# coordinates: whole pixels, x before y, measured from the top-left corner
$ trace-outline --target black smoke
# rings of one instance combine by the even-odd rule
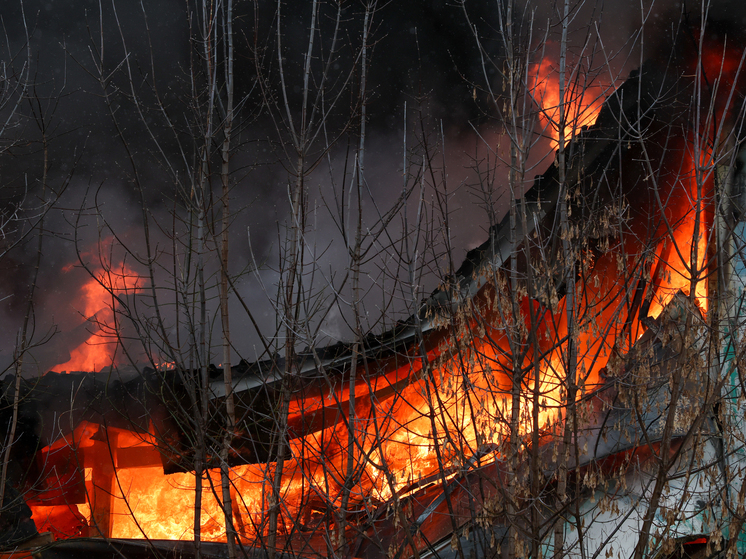
[[[34,340],[45,341],[34,354],[40,371],[60,361],[88,323],[75,302],[81,282],[90,276],[78,265],[92,262],[90,247],[113,234],[130,248],[133,266],[148,260],[142,222],[150,220],[151,252],[167,254],[187,228],[172,218],[182,210],[179,200],[174,176],[185,177],[194,169],[201,130],[194,122],[206,99],[193,85],[204,78],[196,3],[173,0],[147,2],[76,0],[5,0],[0,7],[4,35],[0,46],[7,103],[0,107],[0,122],[6,123],[0,143],[0,206],[7,217],[20,207],[19,219],[5,226],[0,251],[0,325],[6,334],[0,347],[0,368],[10,363],[17,333],[28,308],[27,299],[35,268],[38,229],[29,230],[45,214],[40,275],[31,315]],[[367,106],[367,175],[371,193],[366,216],[394,202],[402,189],[403,126],[409,126],[409,149],[446,142],[451,217],[449,234],[456,266],[467,249],[480,244],[490,220],[470,191],[481,140],[497,144],[496,108],[484,93],[488,86],[499,92],[503,86],[505,2],[415,0],[379,3],[371,18]],[[276,49],[277,2],[239,0],[235,2],[236,90],[241,103],[234,170],[233,273],[258,265],[264,270],[239,282],[239,289],[265,330],[272,333],[277,311],[269,304],[277,278],[277,256],[287,215],[287,135],[282,110],[269,114],[264,104],[268,95],[283,105]],[[667,41],[683,24],[699,18],[700,3],[664,2],[635,4],[597,1],[571,3],[571,50],[578,59],[593,54],[593,69],[622,79],[649,53],[664,53]],[[328,133],[342,136],[330,154],[336,171],[315,173],[308,188],[310,208],[332,206],[329,182],[338,177],[355,142],[360,106],[355,102],[361,73],[356,66],[365,14],[363,2],[344,0],[339,21],[338,50],[326,96],[347,88],[329,118]],[[299,107],[312,2],[292,0],[280,3],[286,91],[291,107]],[[517,40],[531,43],[535,55],[557,56],[562,2],[516,2],[512,14]],[[349,258],[337,240],[339,231],[329,218],[319,217],[313,235],[326,270],[344,270]],[[335,2],[321,2],[318,21],[320,48],[329,49],[338,11]],[[744,25],[744,10],[740,2],[713,2],[709,19]],[[246,341],[236,343],[237,351],[250,359],[258,342],[247,319],[235,318]],[[348,333],[342,316],[328,328],[334,338]],[[11,86],[26,76],[27,90],[15,97]],[[321,58],[313,58],[315,76],[323,66]],[[370,300],[370,313],[386,312]],[[174,223],[181,235],[174,240]]]

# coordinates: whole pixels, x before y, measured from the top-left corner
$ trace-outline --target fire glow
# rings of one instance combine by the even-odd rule
[[[117,343],[116,336],[117,329],[115,313],[117,296],[123,296],[139,292],[143,284],[142,278],[124,262],[116,268],[106,267],[95,272],[79,289],[77,311],[89,322],[91,335],[87,340],[71,351],[69,360],[50,369],[59,371],[98,371],[114,363]],[[64,267],[63,272],[67,273],[73,270],[73,265]]]
[[[425,354],[379,365],[384,372],[356,385],[355,406],[347,419],[316,428],[300,428],[288,438],[292,456],[285,462],[281,478],[282,511],[279,532],[288,538],[296,527],[325,516],[329,507],[340,507],[348,464],[347,442],[352,425],[356,443],[352,456],[357,473],[348,506],[369,513],[395,495],[402,496],[431,482],[442,468],[445,477],[467,468],[466,462],[481,451],[485,462],[505,457],[507,418],[511,416],[511,370],[515,364],[505,361],[510,351],[505,323],[497,319],[501,299],[512,296],[502,286],[490,286],[474,302],[477,317],[464,318],[447,337]],[[658,224],[638,223],[633,235],[613,249],[598,255],[577,284],[577,316],[583,317],[576,326],[581,393],[597,385],[621,338],[638,339],[645,327],[637,317],[629,316],[623,304],[630,281],[618,280],[629,270],[647,268],[648,317],[657,317],[678,291],[691,296],[703,312],[707,311],[708,234],[712,229],[712,211],[694,200],[708,199],[713,186],[712,174],[701,170],[714,167],[708,152],[696,163],[683,146],[677,172],[659,187],[673,194],[659,210],[664,219]],[[110,537],[185,540],[194,539],[195,477],[193,473],[164,474],[155,433],[138,434],[87,424],[76,429],[73,437],[40,451],[47,457],[66,445],[76,453],[82,453],[86,471],[84,489],[74,504],[49,506],[40,501],[31,504],[39,530],[50,529],[56,514],[70,511],[87,526],[90,534]],[[563,402],[563,385],[566,344],[555,347],[548,341],[568,338],[566,299],[540,304],[522,294],[520,300],[522,314],[539,324],[538,345],[525,355],[524,369],[532,372],[522,378],[520,432],[523,438],[534,430],[532,391],[536,384],[542,397],[539,413],[540,434],[557,434]],[[245,464],[231,469],[234,520],[241,537],[248,542],[259,541],[268,531],[267,513],[276,464]],[[84,315],[106,324],[113,323],[112,293],[138,291],[141,279],[124,265],[116,276],[101,273],[84,285]],[[225,541],[225,514],[216,498],[220,493],[219,471],[209,469],[202,483],[201,538],[207,541]],[[346,385],[322,394],[300,394],[289,403],[289,417],[303,426],[308,417],[330,409],[339,414],[350,400],[350,387]],[[58,370],[96,370],[114,359],[103,333],[94,333]],[[536,88],[552,138],[558,143],[558,86],[551,84],[549,66],[536,67]],[[564,137],[569,138],[596,120],[602,101],[581,99],[571,102]],[[386,398],[373,397],[376,390],[395,386]],[[69,528],[55,528],[60,537],[80,534]],[[535,355],[540,355],[538,370],[531,367]],[[652,240],[649,247],[638,239]]]
[[[559,126],[560,120],[560,95],[559,72],[549,60],[545,60],[532,66],[530,90],[532,96],[541,109],[540,120],[543,126],[550,133],[552,150],[559,148],[560,132]],[[568,142],[585,127],[593,125],[597,118],[604,100],[603,96],[604,88],[595,85],[583,84],[579,87],[573,83],[568,83],[565,89],[564,96],[564,141]]]
[[[464,458],[475,454],[479,449],[493,448],[482,460],[499,460],[506,437],[493,418],[510,416],[510,378],[503,372],[511,365],[502,362],[499,349],[507,350],[507,338],[498,326],[478,336],[468,333],[477,326],[464,324],[463,338],[471,343],[465,354],[451,355],[447,344],[427,356],[434,365],[429,378],[424,375],[422,360],[413,360],[374,382],[395,382],[406,377],[414,379],[401,393],[381,401],[357,393],[356,439],[359,445],[354,460],[365,467],[351,493],[350,502],[362,510],[372,510],[395,494],[400,496],[429,482],[440,466],[435,446],[437,440],[448,472],[462,469]],[[87,525],[91,536],[99,530],[109,537],[190,540],[194,538],[194,473],[164,474],[155,435],[109,431],[102,437],[103,427],[89,424],[78,428],[70,441],[58,442],[56,449],[66,445],[83,455],[86,469],[85,499],[77,505],[63,505],[69,523],[70,511]],[[282,479],[283,511],[280,532],[288,536],[299,519],[308,519],[323,511],[316,501],[339,507],[347,464],[346,443],[349,429],[344,421],[289,441],[293,457],[285,463]],[[274,473],[275,464],[249,464],[232,468],[233,516],[241,538],[252,542],[266,535],[269,485]],[[564,360],[562,347],[548,355],[541,367],[540,390],[545,398],[540,413],[541,431],[556,430]],[[599,338],[589,325],[579,333],[580,358],[589,389],[599,380],[599,370],[606,366],[621,325]],[[225,521],[219,501],[220,471],[210,469],[203,480],[201,538],[207,541],[225,541]],[[666,269],[660,273],[654,300],[662,306],[675,290],[689,287],[675,278],[688,278],[688,260],[671,258],[671,249],[660,245],[658,264]],[[577,289],[603,297],[619,298],[619,288],[611,271],[617,256],[611,253],[595,267],[602,274]],[[521,432],[524,436],[532,431],[530,389],[534,378],[526,378],[522,398]],[[40,530],[51,528],[60,508],[31,504]],[[324,403],[319,399],[300,397],[291,402],[289,415],[311,414]],[[691,239],[693,220],[690,211],[682,210],[675,239]],[[564,306],[561,302],[553,313],[557,331],[546,335],[553,340],[566,331]],[[350,398],[346,386],[326,398],[343,402]],[[438,394],[429,400],[424,386],[428,381]],[[683,240],[678,252],[684,256],[692,246]],[[53,528],[58,537],[66,537],[63,528]],[[388,417],[385,423],[376,425],[374,417]],[[634,323],[635,338],[642,332],[640,324]],[[604,315],[595,319],[622,324]],[[464,374],[473,388],[464,391]],[[80,534],[68,526],[68,536]],[[325,496],[309,500],[308,494]],[[592,312],[593,300],[585,311]]]

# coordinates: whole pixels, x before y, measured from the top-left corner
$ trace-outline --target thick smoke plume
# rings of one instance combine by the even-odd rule
[[[70,351],[99,328],[81,300],[81,287],[99,267],[102,257],[116,268],[128,259],[116,248],[104,255],[95,247],[125,244],[131,252],[127,265],[147,260],[142,220],[152,219],[151,248],[154,254],[171,251],[173,216],[180,211],[174,183],[164,160],[191,166],[197,130],[189,124],[202,99],[194,97],[190,75],[199,75],[199,43],[190,38],[196,6],[175,0],[141,3],[106,1],[7,0],[0,8],[6,38],[0,46],[7,85],[26,75],[26,89],[1,108],[5,130],[0,153],[3,216],[18,215],[4,227],[0,273],[0,326],[6,334],[0,346],[0,371],[11,363],[17,334],[27,312],[29,288],[35,273],[38,217],[45,215],[38,283],[30,313],[35,348],[25,366],[33,375],[68,360]],[[485,153],[482,142],[499,144],[493,110],[476,84],[501,85],[496,70],[504,50],[501,25],[502,2],[457,2],[421,0],[383,4],[373,14],[367,105],[367,219],[395,203],[401,191],[406,125],[410,149],[428,139],[434,152],[442,151],[449,184],[447,233],[455,267],[466,251],[483,241],[490,213],[504,213],[507,196],[489,201],[474,195],[475,165]],[[237,2],[235,85],[240,99],[241,147],[233,160],[235,173],[232,273],[258,267],[260,272],[243,276],[235,285],[264,331],[273,333],[277,315],[270,302],[275,295],[283,226],[287,219],[287,172],[281,161],[277,123],[263,110],[258,85],[263,71],[276,72],[273,45],[278,6],[271,2]],[[594,48],[593,69],[608,88],[619,82],[646,57],[663,55],[685,18],[700,18],[701,5],[668,1],[634,6],[623,2],[586,2],[573,6],[571,50],[584,57]],[[350,147],[342,140],[328,154],[333,169],[313,172],[307,190],[316,254],[322,269],[343,271],[350,257],[337,240],[339,229],[327,216],[342,171]],[[289,103],[297,104],[302,76],[301,54],[306,47],[310,2],[294,0],[281,3]],[[524,35],[552,61],[558,44],[558,5],[550,2],[518,3],[513,13]],[[333,70],[339,76],[354,65],[363,17],[362,4],[344,2],[340,55]],[[370,266],[367,308],[372,329],[391,326],[378,316],[398,309],[379,305],[375,296],[399,271],[383,258]],[[251,361],[260,345],[248,319],[235,312],[236,352]],[[708,18],[746,24],[746,10],[740,2],[715,2]],[[339,306],[329,309],[323,330],[331,342],[350,333]],[[321,9],[320,36],[332,35],[334,3],[326,2]],[[341,127],[356,114],[349,106],[330,115],[330,129]],[[115,304],[139,305],[138,312],[148,315],[148,307],[132,292]],[[424,292],[438,284],[435,272],[419,287]],[[547,163],[537,158],[537,171]],[[159,269],[162,280],[171,270]]]

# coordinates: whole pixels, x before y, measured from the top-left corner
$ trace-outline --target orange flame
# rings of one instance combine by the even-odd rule
[[[319,394],[301,394],[290,403],[289,416],[300,425],[288,441],[292,452],[284,465],[280,491],[282,503],[279,533],[286,535],[315,514],[340,505],[348,469],[348,429],[354,429],[353,468],[356,474],[348,505],[362,512],[419,487],[443,467],[447,477],[467,468],[466,460],[487,448],[483,463],[498,458],[504,451],[512,409],[511,388],[515,363],[509,362],[508,326],[495,318],[499,288],[478,302],[488,308],[484,326],[471,319],[459,326],[457,333],[427,354],[428,367],[419,358],[375,364],[381,372],[356,385],[354,416],[349,415],[350,387],[346,385]],[[701,175],[701,169],[710,165],[711,154],[705,153],[697,167],[692,157],[683,156],[683,170],[665,187],[674,195],[661,211],[666,223],[640,237],[655,239],[648,294],[653,297],[648,315],[656,317],[679,290],[689,294],[693,286],[701,309],[707,310],[707,235],[713,225],[707,208],[699,203],[711,188],[712,179]],[[111,454],[117,462],[110,491],[110,537],[186,540],[194,537],[195,476],[191,473],[164,475],[162,466],[153,460],[127,466],[124,458],[127,448],[151,447],[151,457],[158,446],[153,436],[127,442],[129,434],[120,433]],[[627,326],[631,344],[642,334],[643,326],[623,303],[632,280],[619,279],[646,250],[642,241],[631,239],[600,255],[577,285],[575,337],[579,388],[595,386]],[[566,298],[543,310],[519,294],[523,319],[531,314],[538,323],[538,368],[531,363],[535,356],[527,351],[521,373],[519,432],[524,442],[533,429],[533,406],[538,403],[539,429],[547,432],[561,424],[559,410],[566,405],[566,346],[556,341],[568,339]],[[232,514],[241,535],[248,543],[266,534],[269,503],[276,464],[241,465],[231,469]],[[202,485],[201,538],[208,541],[225,541],[225,518],[221,507],[219,470],[209,470]],[[548,63],[535,66],[534,96],[542,107],[542,120],[558,147],[559,89],[555,71]],[[595,121],[601,106],[601,98],[587,99],[568,89],[566,140]],[[111,293],[93,278],[86,286],[86,317],[111,311]],[[123,268],[121,284],[108,284],[113,289],[138,290],[138,277]],[[92,491],[99,466],[86,459],[86,486]],[[96,504],[89,502],[76,505],[89,519],[96,514]],[[538,402],[532,398],[532,390],[537,386]],[[314,413],[322,417],[316,426]],[[348,421],[338,420],[345,413]]]
[[[552,139],[552,149],[558,149],[560,136],[560,88],[558,71],[549,61],[545,60],[532,66],[530,85],[530,92],[536,102],[541,107],[540,118],[544,128]],[[568,84],[565,89],[564,96],[564,116],[565,120],[564,133],[565,142],[569,142],[583,127],[594,125],[603,104],[603,89],[596,84],[584,84],[578,88],[572,84]]]
[[[444,467],[447,478],[467,467],[466,461],[478,451],[493,448],[482,458],[482,464],[496,459],[504,452],[511,413],[510,374],[513,364],[505,361],[508,348],[504,327],[492,326],[480,331],[474,324],[466,324],[458,336],[463,345],[457,352],[447,343],[427,354],[432,369],[424,371],[422,359],[412,359],[387,372],[356,387],[355,417],[350,423],[355,430],[356,447],[352,457],[358,473],[347,505],[363,511],[373,509],[396,494],[402,496],[433,480],[432,476]],[[120,432],[112,452],[117,465],[112,475],[109,537],[189,540],[194,537],[195,474],[191,473],[165,475],[158,460],[127,466],[123,458],[127,448],[152,446],[151,456],[157,452],[155,438],[147,437],[127,442],[129,435]],[[289,440],[292,454],[285,463],[281,484],[282,509],[278,534],[287,538],[297,524],[340,505],[347,468],[348,422],[340,421]],[[618,282],[619,254],[610,251],[595,263],[593,276],[576,288],[586,296],[578,299],[578,315],[587,317],[579,323],[577,335],[579,384],[594,385],[612,353],[625,319],[610,301],[623,299],[625,282]],[[565,304],[562,300],[551,312],[553,320],[536,315],[541,324],[539,338],[545,353],[539,366],[539,426],[543,433],[559,426],[559,411],[565,403],[565,346],[552,349],[551,344],[567,335]],[[253,542],[265,535],[275,464],[242,465],[231,469],[232,515],[244,542]],[[692,246],[694,221],[691,208],[679,207],[669,217],[675,233],[659,244],[658,257],[665,271],[654,275],[655,304],[663,306],[678,289],[684,290],[691,282],[673,279],[691,277],[684,273]],[[225,521],[220,499],[220,472],[211,469],[204,478],[200,524],[203,541],[225,541]],[[290,403],[290,417],[306,417],[324,408],[333,416],[349,399],[349,386],[342,386],[329,394],[299,397]],[[519,430],[522,438],[533,431],[531,390],[535,381],[532,372],[521,379]],[[394,386],[406,378],[410,383],[384,399],[372,395],[388,386]],[[89,518],[96,515],[97,506],[89,500],[76,509]],[[703,233],[696,245],[701,268],[705,244]],[[93,465],[94,473],[85,477],[90,496],[97,466]],[[704,307],[706,286],[697,285],[697,292]],[[643,331],[636,321],[632,327],[635,338]],[[692,177],[679,182],[692,188]],[[678,243],[678,253],[664,247]],[[609,325],[606,331],[599,331],[598,324]],[[524,314],[528,314],[528,301],[524,298]],[[703,232],[710,225],[704,219]],[[685,255],[677,260],[673,254]]]
[[[70,352],[70,358],[65,362],[52,367],[52,370],[63,371],[98,371],[113,364],[116,347],[116,320],[115,316],[116,296],[137,293],[142,289],[143,279],[126,264],[122,263],[117,270],[111,268],[99,270],[82,285],[79,292],[79,312],[90,322],[92,333],[88,339]],[[73,266],[66,266],[63,271],[68,272]]]
[[[708,168],[714,168],[710,151],[706,149],[700,158],[700,163],[696,167],[691,154],[685,154],[683,171],[678,176],[674,191],[678,193],[676,203],[667,205],[665,215],[665,223],[661,225],[659,237],[665,239],[658,245],[656,269],[653,273],[657,287],[649,311],[649,315],[656,318],[679,290],[689,296],[693,285],[695,290],[695,299],[700,309],[706,313],[708,306],[708,273],[707,250],[711,219],[709,208],[696,203],[712,191],[713,177],[706,172]],[[698,193],[698,184],[703,192]]]
[[[510,395],[512,363],[505,361],[509,351],[504,324],[480,327],[471,321],[458,329],[459,350],[450,339],[428,353],[429,371],[424,369],[422,360],[414,358],[395,367],[379,363],[384,373],[356,386],[355,418],[349,423],[355,430],[354,464],[358,471],[348,504],[368,511],[397,494],[401,496],[433,480],[432,476],[444,467],[447,478],[466,468],[466,461],[479,450],[493,449],[482,458],[482,464],[494,460],[504,453],[512,407]],[[281,483],[282,508],[279,533],[289,535],[300,520],[339,506],[347,470],[348,422],[341,421],[319,427],[289,441],[293,455],[285,462]],[[164,475],[160,465],[134,469],[118,468],[111,531],[113,537],[187,539],[193,538],[194,474]],[[605,367],[624,328],[627,310],[619,310],[629,281],[619,281],[622,249],[599,256],[588,279],[577,284],[576,316],[583,317],[576,326],[579,395],[599,382],[600,370]],[[653,232],[658,241],[651,288],[654,298],[650,313],[655,317],[678,290],[687,292],[691,285],[691,251],[696,248],[697,270],[705,269],[706,235],[712,224],[705,208],[692,205],[699,182],[692,160],[685,160],[685,170],[670,187],[678,194],[665,211],[670,228]],[[552,309],[533,308],[537,322],[541,357],[538,372],[531,367],[532,355],[526,355],[526,374],[521,381],[519,430],[522,440],[533,431],[533,400],[531,394],[538,373],[539,429],[550,432],[561,424],[558,411],[566,404],[565,383],[566,346],[551,346],[567,336],[565,298]],[[234,505],[232,513],[243,539],[252,542],[266,534],[270,487],[275,464],[235,466],[231,472]],[[225,522],[219,500],[220,490],[219,471],[208,472],[202,494],[201,532],[204,540],[225,541]],[[351,397],[347,385],[328,393],[298,397],[290,403],[290,416],[303,418],[326,408],[328,414],[339,414]],[[404,381],[410,382],[385,399],[371,394]],[[706,280],[697,283],[696,292],[701,308],[706,309]],[[631,326],[633,341],[644,331],[636,317]],[[700,233],[695,244],[695,216],[700,213]],[[522,315],[529,316],[529,300],[524,296]]]

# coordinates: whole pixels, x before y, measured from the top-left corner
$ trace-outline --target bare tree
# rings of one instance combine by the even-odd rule
[[[631,50],[639,55],[639,68],[622,81],[599,28],[579,24],[587,8],[564,1],[544,13],[528,3],[497,2],[499,54],[466,2],[460,14],[472,32],[482,71],[467,84],[485,118],[471,127],[477,141],[468,185],[486,211],[489,238],[456,267],[451,229],[454,190],[449,137],[442,122],[430,118],[424,92],[402,110],[402,190],[386,201],[366,164],[371,159],[371,78],[379,23],[388,8],[372,1],[350,9],[340,1],[314,0],[296,14],[278,0],[267,19],[257,2],[251,19],[239,21],[233,1],[203,0],[188,5],[184,22],[192,42],[187,104],[177,106],[163,91],[154,59],[134,57],[116,2],[91,19],[91,61],[76,61],[94,77],[127,161],[126,173],[142,211],[142,235],[136,242],[119,232],[98,203],[99,247],[93,260],[81,246],[80,263],[110,296],[112,321],[101,325],[136,370],[138,412],[156,400],[163,416],[120,413],[119,422],[102,420],[96,436],[72,425],[69,430],[107,452],[109,493],[120,496],[141,537],[154,538],[152,524],[142,524],[118,437],[134,436],[161,453],[163,469],[190,492],[191,528],[178,535],[192,537],[198,557],[207,538],[225,540],[230,558],[248,554],[392,557],[667,557],[738,552],[744,520],[743,394],[740,293],[743,201],[743,47],[711,25],[706,2],[700,14],[681,13],[670,32],[671,52],[652,51],[646,41],[650,12],[644,10]],[[233,268],[242,206],[259,165],[255,142],[268,149],[273,178],[281,177],[284,222],[278,222],[276,257],[249,238],[247,271]],[[259,285],[276,317],[274,328],[260,325],[238,286],[247,277]],[[260,347],[250,364],[237,353],[230,329],[242,312],[248,317]],[[147,177],[154,162],[173,187],[169,212],[148,202]],[[334,312],[347,321],[346,340],[328,346],[323,327]],[[234,67],[240,52],[251,59],[255,78],[247,89],[237,87]],[[10,435],[4,451],[3,491],[22,387],[16,380]],[[341,271],[327,270],[323,255],[335,242],[343,253]],[[32,290],[16,361],[20,370],[33,298]],[[140,283],[117,285],[129,265],[137,268]],[[43,110],[36,120],[42,129],[46,189],[46,122]],[[327,242],[318,235],[322,219],[337,237]],[[140,6],[141,26],[150,34],[148,7]],[[134,135],[125,104],[147,140]],[[251,126],[270,124],[268,137]],[[97,521],[104,538],[114,533]]]

